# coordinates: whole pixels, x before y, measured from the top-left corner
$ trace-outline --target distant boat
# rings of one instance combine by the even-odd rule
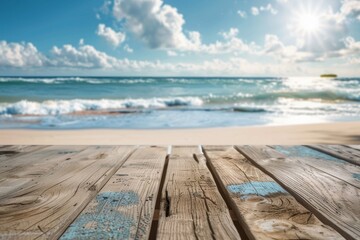
[[[337,75],[335,74],[323,74],[319,77],[324,78],[337,78]]]

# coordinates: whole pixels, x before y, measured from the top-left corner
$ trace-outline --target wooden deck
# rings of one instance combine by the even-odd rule
[[[360,146],[327,145],[309,146],[244,146],[0,146],[0,239],[192,239],[360,239]]]

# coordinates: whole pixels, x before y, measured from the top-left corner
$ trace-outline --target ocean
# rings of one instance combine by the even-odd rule
[[[0,128],[62,129],[95,128],[155,129],[180,128],[199,128],[241,126],[262,125],[281,125],[332,122],[341,121],[360,121],[360,78],[338,78],[334,79],[318,78],[268,78],[234,77],[230,78],[218,77],[204,78],[182,77],[5,77],[0,77]]]

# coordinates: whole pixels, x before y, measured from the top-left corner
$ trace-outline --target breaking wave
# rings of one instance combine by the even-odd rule
[[[55,115],[66,114],[85,111],[98,111],[110,109],[121,109],[138,108],[142,109],[155,108],[165,108],[183,106],[200,106],[204,103],[200,98],[192,97],[186,97],[180,98],[163,98],[141,99],[110,100],[109,99],[93,100],[76,99],[72,100],[50,100],[41,102],[37,102],[24,100],[18,102],[7,104],[0,104],[0,115]]]

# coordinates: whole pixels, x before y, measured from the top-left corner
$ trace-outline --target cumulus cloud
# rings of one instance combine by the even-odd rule
[[[289,60],[303,61],[307,58],[314,57],[298,50],[292,46],[287,46],[279,40],[278,36],[272,35],[268,35],[265,40],[265,45],[258,49],[259,53],[266,55],[273,55],[283,61],[281,64],[274,63],[268,64],[255,61],[251,61],[240,57],[233,57],[226,59],[214,59],[195,63],[189,62],[182,62],[172,63],[157,61],[142,61],[116,58],[98,50],[90,45],[80,45],[77,47],[70,45],[65,45],[61,47],[53,47],[51,54],[46,57],[37,51],[31,51],[37,55],[41,56],[42,62],[26,61],[23,59],[21,64],[16,64],[0,61],[0,67],[8,66],[17,67],[22,70],[33,67],[45,67],[42,69],[47,69],[53,67],[57,69],[77,70],[86,68],[87,69],[109,70],[115,73],[119,71],[123,73],[145,73],[159,75],[179,74],[206,75],[257,75],[261,74],[268,75],[287,75],[296,73],[300,67]],[[349,52],[359,52],[360,48],[360,43],[350,37],[345,40],[348,51],[341,54],[349,54]],[[358,64],[358,57],[354,56],[347,60],[353,64]],[[3,48],[4,42],[0,42],[1,53],[3,53]],[[26,46],[30,44],[22,43],[20,45]],[[6,44],[9,45],[15,45],[19,43]],[[232,39],[238,39],[235,35]],[[31,49],[36,48],[32,45]]]
[[[5,41],[0,41],[0,66],[11,67],[18,67],[33,66],[31,67],[42,66],[46,62],[46,58],[42,55],[32,43],[9,43]]]
[[[260,53],[264,55],[269,55],[274,57],[282,61],[287,62],[307,62],[324,61],[333,58],[343,58],[354,59],[356,55],[360,53],[360,41],[356,41],[354,38],[349,36],[341,40],[340,41],[343,47],[339,48],[334,48],[333,50],[325,51],[310,51],[294,45],[286,45],[280,40],[278,36],[269,34],[265,36],[265,43]]]
[[[90,68],[110,68],[117,64],[117,59],[113,57],[108,56],[106,53],[96,50],[93,46],[89,45],[82,45],[77,48],[71,45],[65,45],[61,47],[53,47],[52,52],[51,65],[59,67],[67,67]]]
[[[162,0],[133,0],[129,1],[125,0],[114,0],[113,14],[118,21],[124,21],[125,28],[131,32],[137,37],[142,40],[145,44],[151,48],[161,48],[192,49],[197,47],[198,42],[194,42],[192,36],[196,36],[195,40],[198,40],[200,34],[196,32],[191,32],[189,37],[183,31],[183,26],[185,22],[183,15],[179,13],[177,9],[167,4],[164,4]]]
[[[185,73],[192,74],[198,72],[217,73],[230,71],[239,70],[239,65],[244,66],[244,70],[248,70],[251,64],[246,65],[246,60],[234,59],[230,61],[217,60],[205,61],[197,64],[191,63],[166,63],[158,61],[142,61],[116,58],[98,50],[94,47],[90,45],[80,45],[76,47],[68,44],[61,47],[53,47],[50,55],[46,57],[39,52],[33,44],[29,43],[9,43],[2,41],[0,44],[0,67],[16,67],[24,69],[34,67],[52,67],[70,69],[102,69],[141,72],[166,73]],[[168,52],[169,55],[178,55],[170,50]]]
[[[352,56],[357,54],[360,53],[360,41],[357,41],[352,37],[349,36],[345,38],[341,41],[344,43],[345,47],[335,51],[332,51],[326,54],[327,57],[343,57]]]
[[[287,62],[295,62],[314,61],[318,61],[317,56],[313,55],[313,53],[299,50],[296,46],[290,45],[286,45],[275,35],[273,35],[269,34],[265,36],[265,43],[262,52],[265,55],[269,55],[273,56],[282,61]]]
[[[248,43],[247,43],[243,40],[237,36],[239,32],[239,29],[235,28],[231,28],[227,31],[218,33],[223,37],[224,41],[216,41],[215,43],[205,44],[201,44],[196,51],[199,52],[210,54],[214,54],[235,53],[233,54],[240,53],[253,53],[255,52],[257,47],[258,47],[254,42]]]
[[[130,60],[126,58],[122,59],[116,58],[98,50],[94,47],[90,45],[80,45],[78,48],[68,44],[61,47],[55,47],[51,50],[51,54],[49,57],[49,66],[52,67],[62,68],[83,69],[103,69],[114,70],[141,71],[145,71],[150,69],[155,70],[159,70],[172,69],[173,65],[163,64],[157,61],[146,61]]]
[[[125,33],[113,31],[115,30],[111,29],[113,28],[107,27],[103,24],[99,24],[98,27],[97,31],[97,35],[98,35],[102,37],[112,45],[115,47],[118,47],[121,43],[125,41],[126,36]]]

